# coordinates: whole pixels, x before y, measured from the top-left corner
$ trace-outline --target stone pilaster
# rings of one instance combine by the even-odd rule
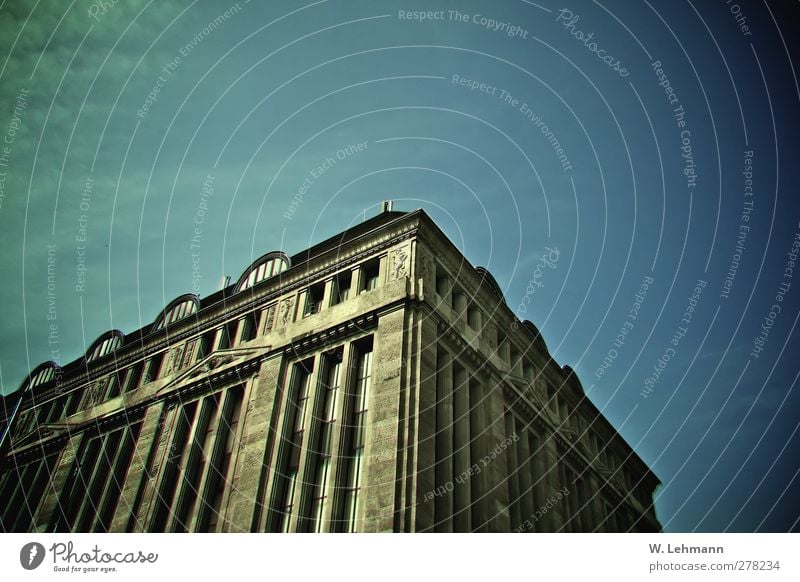
[[[501,383],[495,383],[488,378],[482,379],[484,398],[483,408],[486,421],[487,453],[490,458],[483,472],[486,476],[487,494],[487,529],[491,532],[510,532],[510,521],[508,491],[506,481],[508,474],[506,458],[506,452],[510,443],[506,438],[504,414],[504,402],[503,389]]]
[[[401,374],[403,355],[404,325],[405,314],[403,310],[397,310],[380,317],[373,345],[373,365],[370,392],[368,396],[367,428],[361,492],[365,502],[359,505],[364,514],[358,518],[358,523],[363,525],[358,531],[372,532],[393,531],[395,500],[395,486],[398,444],[397,436],[401,389]]]
[[[250,411],[245,421],[242,439],[245,443],[241,461],[234,478],[244,485],[245,493],[232,495],[228,510],[229,528],[233,531],[250,521],[250,530],[264,531],[269,510],[270,496],[274,484],[276,456],[279,443],[284,411],[286,407],[286,390],[281,385],[284,374],[284,359],[279,352],[275,356],[262,362],[258,378],[256,392],[250,399],[253,403],[252,417]],[[246,491],[256,491],[253,496],[247,495]]]
[[[32,531],[36,533],[44,533],[60,511],[59,505],[61,493],[66,485],[82,438],[82,433],[72,437],[68,440],[53,470],[51,477],[43,495],[43,499],[32,522]],[[11,478],[17,477],[13,473]]]
[[[443,350],[438,352],[436,387],[437,391],[436,414],[437,421],[435,442],[436,446],[436,459],[435,476],[436,486],[434,531],[442,532],[453,532],[453,492],[456,485],[454,481],[453,465],[453,376],[451,358],[449,354]]]
[[[454,532],[471,532],[471,481],[472,467],[471,454],[470,407],[469,382],[466,371],[461,367],[453,369],[454,379],[454,475],[456,479],[456,486],[454,490]]]
[[[416,425],[416,467],[414,493],[412,501],[415,505],[413,531],[432,531],[435,517],[434,512],[435,506],[431,497],[435,488],[435,442],[436,420],[436,363],[438,336],[436,324],[432,319],[418,316],[416,320],[416,334],[418,332],[419,368],[416,372],[415,382],[417,387],[416,415],[410,420]]]
[[[132,519],[131,512],[135,505],[144,481],[148,479],[149,462],[152,453],[153,443],[160,438],[160,433],[163,428],[159,424],[164,408],[163,400],[151,406],[146,410],[137,442],[135,443],[130,465],[125,478],[115,512],[110,525],[109,531],[116,532],[126,531],[129,523]],[[143,524],[138,524],[135,531],[143,531]]]

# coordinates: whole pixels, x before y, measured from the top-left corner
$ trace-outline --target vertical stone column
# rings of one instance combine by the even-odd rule
[[[454,508],[453,526],[455,532],[471,532],[471,472],[472,466],[471,455],[470,404],[469,383],[466,371],[460,367],[453,367],[454,399],[453,414],[454,418],[453,471],[456,482],[454,493]]]
[[[373,340],[373,362],[372,375],[367,398],[368,406],[362,482],[360,494],[364,496],[356,522],[364,525],[358,531],[371,532],[393,531],[395,500],[395,484],[397,468],[398,442],[398,421],[400,404],[405,312],[399,309],[380,317],[378,328]]]
[[[282,445],[281,441],[288,404],[289,384],[292,380],[285,354],[281,353],[279,357],[272,358],[264,362],[259,375],[262,380],[259,389],[264,391],[264,402],[261,406],[267,406],[271,409],[265,424],[266,434],[266,447],[262,461],[263,472],[259,477],[259,489],[255,514],[253,520],[253,528],[257,531],[266,531],[267,524],[274,501],[272,497],[275,487],[275,480],[277,476],[279,455]],[[256,431],[256,426],[244,429],[251,435],[250,430]],[[239,519],[234,512],[234,518],[237,523]]]
[[[388,259],[387,255],[382,255],[379,260],[379,286],[385,285],[388,281],[389,270]]]
[[[329,308],[331,304],[332,296],[335,290],[334,285],[334,279],[331,277],[325,281],[322,302],[319,310],[323,310]]]
[[[31,531],[35,533],[46,533],[50,524],[60,512],[59,502],[61,493],[66,486],[82,437],[82,433],[69,438],[56,464],[53,469],[51,478],[45,490],[44,498],[40,505],[32,522]],[[16,473],[9,473],[9,480],[18,478]]]
[[[354,298],[358,296],[359,290],[361,287],[361,282],[363,275],[362,269],[360,267],[354,267],[351,271],[349,298]]]
[[[460,289],[453,291],[452,301],[452,305],[459,321],[465,324],[467,323],[467,313],[468,301],[466,293]]]
[[[436,467],[435,471],[436,481],[435,514],[434,530],[442,532],[453,532],[453,492],[456,485],[454,481],[453,466],[453,377],[451,358],[446,351],[440,350],[438,354],[436,384],[437,397],[436,408]]]
[[[299,320],[306,316],[309,307],[310,295],[309,291],[306,289],[300,291],[298,297],[298,307],[296,316],[296,320]]]

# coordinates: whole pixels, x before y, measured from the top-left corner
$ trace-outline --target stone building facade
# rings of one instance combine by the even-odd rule
[[[238,281],[207,297],[184,295],[171,302],[151,325],[126,335],[116,329],[100,336],[82,358],[60,368],[52,361],[36,367],[18,390],[3,399],[0,481],[0,531],[251,532],[412,532],[661,531],[651,501],[658,479],[585,396],[578,378],[568,367],[555,364],[534,324],[516,319],[487,270],[472,267],[423,211],[386,212],[291,257],[281,252],[270,252],[248,267]]]

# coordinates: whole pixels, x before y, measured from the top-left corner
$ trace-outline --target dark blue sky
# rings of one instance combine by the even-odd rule
[[[123,2],[100,10],[98,2],[0,3],[0,208],[0,263],[5,282],[0,291],[0,389],[14,391],[29,371],[43,360],[72,361],[106,329],[133,330],[150,323],[170,300],[185,292],[211,293],[224,273],[236,279],[252,260],[273,248],[296,252],[376,213],[381,199],[393,199],[397,210],[425,209],[475,265],[487,265],[502,286],[510,307],[539,326],[557,362],[575,367],[590,397],[662,479],[656,510],[667,531],[783,531],[799,528],[798,356],[799,274],[791,270],[799,234],[798,159],[797,3],[705,2],[467,2]],[[537,273],[536,265],[546,248],[558,249],[558,261]]]

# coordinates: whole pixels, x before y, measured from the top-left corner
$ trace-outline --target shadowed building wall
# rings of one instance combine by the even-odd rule
[[[516,319],[488,270],[472,267],[423,211],[386,212],[292,257],[278,251],[266,254],[248,268],[236,283],[203,299],[185,294],[168,305],[152,325],[126,335],[116,330],[101,335],[81,358],[60,368],[52,361],[35,368],[18,391],[3,398],[2,427],[9,427],[2,446],[0,479],[1,527],[3,531],[217,531],[358,532],[660,531],[651,500],[658,480],[586,397],[574,372],[554,362],[534,324]]]

